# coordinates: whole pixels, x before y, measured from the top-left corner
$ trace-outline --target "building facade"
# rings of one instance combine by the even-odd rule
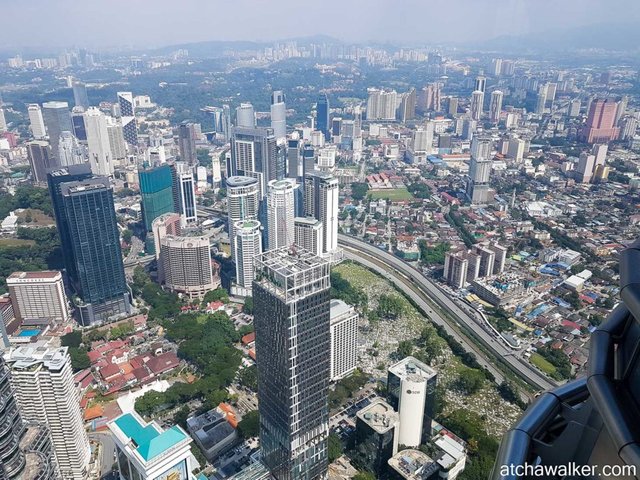
[[[152,224],[155,219],[163,214],[175,212],[174,198],[172,188],[173,184],[170,165],[165,165],[144,169],[139,169],[138,174],[141,197],[141,206],[143,221],[147,232],[152,231]]]
[[[16,317],[24,325],[47,325],[52,322],[63,323],[70,320],[70,315],[68,301],[66,296],[61,271],[40,271],[38,272],[13,272],[6,280],[7,285]]]
[[[358,341],[358,314],[353,306],[349,305],[342,301],[337,299],[332,299],[330,309],[331,356],[330,375],[331,381],[336,381],[352,373],[357,367]]]

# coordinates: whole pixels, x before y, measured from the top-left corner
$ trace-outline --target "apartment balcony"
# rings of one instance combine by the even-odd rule
[[[539,396],[517,423],[503,438],[490,480],[511,480],[534,477],[552,479],[575,479],[576,467],[584,468],[582,478],[636,479],[640,475],[640,239],[633,243],[620,256],[621,303],[591,336],[588,375]],[[530,470],[517,467],[526,465]],[[566,467],[571,467],[574,471],[567,471]],[[537,473],[532,469],[538,465]]]

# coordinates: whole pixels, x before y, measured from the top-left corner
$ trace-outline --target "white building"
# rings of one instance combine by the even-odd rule
[[[470,104],[470,115],[472,120],[479,121],[481,118],[483,113],[484,97],[484,91],[477,90],[472,93]]]
[[[268,183],[267,207],[268,250],[291,246],[295,241],[294,219],[295,215],[295,191],[298,187],[294,179],[286,179],[282,180],[273,180]]]
[[[232,259],[235,259],[235,254],[234,243],[235,233],[234,229],[237,222],[244,220],[256,220],[258,216],[260,186],[257,178],[245,176],[231,176],[226,180],[227,194],[228,218],[229,239],[231,247]]]
[[[67,347],[57,348],[49,348],[46,344],[39,343],[10,350],[4,356],[11,369],[11,382],[23,419],[28,422],[41,422],[46,424],[49,429],[56,459],[63,480],[84,480],[88,478],[91,453],[88,437],[85,430],[79,400],[79,394],[76,388]]]
[[[497,124],[500,119],[500,115],[502,108],[503,96],[503,92],[499,90],[496,90],[491,93],[489,109],[489,118],[492,123]]]
[[[46,130],[43,117],[41,107],[37,104],[28,104],[28,115],[30,123],[31,131],[33,136],[36,140],[40,139],[44,139],[46,136]]]
[[[312,217],[297,217],[294,219],[295,231],[295,245],[318,256],[322,256],[323,252],[323,238],[324,232],[322,222]]]
[[[358,314],[353,306],[347,304],[341,300],[331,299],[330,316],[331,359],[330,366],[330,377],[331,381],[336,381],[346,376],[355,370],[357,366],[358,328]]]
[[[106,117],[100,110],[95,107],[90,107],[83,115],[87,137],[89,160],[92,173],[96,175],[111,176],[114,172],[114,165],[112,159]]]
[[[328,146],[323,148],[319,149],[318,153],[317,162],[317,169],[321,171],[332,173],[335,171],[336,166],[336,162],[337,146]]]
[[[286,138],[286,113],[285,96],[283,92],[279,90],[272,92],[271,99],[271,126],[273,129],[276,139],[282,139]]]
[[[13,272],[6,280],[7,285],[16,317],[22,324],[31,325],[47,325],[51,322],[62,323],[70,320],[69,305],[65,294],[61,271],[38,271],[36,272]]]
[[[323,223],[323,253],[328,254],[335,253],[338,249],[338,212],[339,183],[338,179],[327,173],[319,172],[310,172],[305,175],[304,196],[304,212],[305,216],[315,218]]]
[[[241,103],[241,105],[236,108],[236,127],[256,128],[256,120],[254,108],[251,103]]]
[[[235,238],[233,243],[235,251],[233,256],[235,260],[236,268],[236,281],[238,285],[250,291],[255,274],[254,269],[254,258],[258,255],[262,253],[262,237],[260,229],[261,225],[257,220],[248,219],[237,221],[234,226]]]
[[[182,219],[183,225],[197,222],[196,184],[192,167],[184,162],[176,162],[173,168],[175,168],[174,179],[177,184],[175,190],[178,196],[178,206]]]
[[[196,461],[191,452],[191,437],[180,427],[176,425],[164,431],[156,422],[147,423],[135,412],[124,414],[107,424],[113,436],[116,446],[117,461],[121,480],[196,480],[191,471],[198,466]]]

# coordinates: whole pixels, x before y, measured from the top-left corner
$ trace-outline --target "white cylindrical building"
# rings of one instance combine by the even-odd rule
[[[244,220],[256,220],[258,217],[260,187],[257,179],[252,177],[244,176],[231,176],[226,180],[227,194],[228,216],[228,230],[230,243],[231,247],[232,257],[235,261],[235,253],[234,244],[235,232],[234,230],[236,222]]]
[[[294,244],[295,240],[294,217],[295,219],[295,192],[297,185],[295,179],[286,179],[282,180],[271,180],[268,185],[267,206],[268,248],[270,250],[283,247],[288,247]]]
[[[251,289],[253,280],[255,276],[254,269],[254,257],[262,253],[262,237],[260,229],[261,223],[256,220],[243,220],[237,222],[234,226],[235,235],[234,244],[235,251],[234,255],[236,267],[236,280],[237,284],[247,289]]]
[[[254,108],[251,103],[243,103],[236,108],[236,127],[256,128],[256,120]]]

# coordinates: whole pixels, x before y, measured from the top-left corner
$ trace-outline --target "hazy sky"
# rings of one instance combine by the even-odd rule
[[[415,42],[426,44],[486,39],[505,34],[529,33],[606,22],[636,22],[640,20],[640,2],[635,0],[290,0],[0,0],[0,46],[7,48],[78,45],[92,47],[123,46],[146,47],[205,40],[271,40],[318,34],[326,34],[346,41]]]

